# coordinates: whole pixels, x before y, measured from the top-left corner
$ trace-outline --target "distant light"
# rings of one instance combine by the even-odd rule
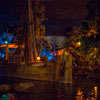
[[[5,44],[8,44],[8,41],[5,41]]]
[[[4,58],[5,55],[3,53],[1,57]]]
[[[94,51],[97,51],[97,48],[94,48]]]
[[[64,53],[67,55],[69,55],[69,53],[67,52]]]
[[[78,42],[78,45],[81,45],[81,42]]]
[[[62,51],[58,50],[60,51],[57,51],[57,55],[62,55]]]
[[[38,55],[37,60],[40,61],[40,57]]]
[[[76,47],[79,47],[81,44],[81,42],[77,42],[76,45]]]
[[[48,61],[52,60],[54,56],[48,56]]]

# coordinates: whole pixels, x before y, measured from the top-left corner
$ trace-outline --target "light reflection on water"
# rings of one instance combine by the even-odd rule
[[[97,86],[94,86],[92,90],[86,92],[88,93],[85,95],[84,90],[83,92],[81,88],[79,88],[77,89],[76,98],[75,96],[76,100],[96,100],[97,100],[98,88]],[[84,95],[86,98],[84,99]],[[86,95],[87,95],[87,96],[86,97]]]
[[[34,86],[27,91],[23,92],[10,91],[10,92],[10,94],[14,94],[17,100],[100,100],[99,97],[100,99],[100,91],[99,91],[100,89],[99,82],[84,81],[85,82],[79,81],[75,82],[74,81],[72,85],[67,85],[59,83],[58,84],[54,83],[56,84],[52,84],[48,82],[32,81],[34,84]],[[8,80],[5,81],[8,82],[10,84],[23,82],[24,81],[15,80],[11,81],[13,80],[6,81]],[[3,93],[2,93],[0,93],[0,97],[2,97]],[[5,93],[3,94],[5,94],[9,93],[9,92]]]
[[[76,95],[76,100],[83,100],[83,90],[82,92],[80,87],[79,89],[78,87]]]

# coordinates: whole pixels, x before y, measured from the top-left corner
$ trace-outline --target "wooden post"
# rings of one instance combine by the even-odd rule
[[[56,81],[59,81],[60,79],[60,75],[61,63],[62,59],[61,61],[61,55],[57,55],[57,59],[56,70]]]
[[[52,82],[56,82],[60,80],[60,71],[61,59],[61,55],[57,55],[54,59],[53,65],[52,68]]]
[[[62,82],[66,84],[72,84],[72,56],[70,55],[63,54],[63,62],[64,72],[64,76]]]

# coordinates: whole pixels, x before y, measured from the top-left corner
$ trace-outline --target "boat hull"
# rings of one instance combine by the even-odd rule
[[[53,69],[54,65],[52,62],[39,62],[41,63],[37,63],[25,64],[13,64],[1,65],[0,68],[0,74],[1,72],[0,76],[2,76],[16,78],[30,79],[37,80],[52,81],[53,79],[53,73],[55,72],[54,69],[55,71],[54,67]]]

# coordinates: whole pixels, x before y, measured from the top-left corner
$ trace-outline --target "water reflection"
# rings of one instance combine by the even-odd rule
[[[80,87],[79,89],[78,87],[76,95],[76,100],[83,100],[83,90],[82,92]]]
[[[5,83],[3,82],[4,84],[8,84],[8,83],[12,85],[12,84],[17,83],[29,82],[33,82],[34,84],[34,86],[28,90],[24,92],[19,92],[12,90],[6,93],[0,92],[0,100],[8,100],[6,99],[11,100],[9,99],[13,100],[17,100],[15,99],[20,100],[100,100],[99,97],[100,99],[100,82],[87,81],[88,80],[82,81],[83,80],[79,81],[79,80],[72,83],[74,84],[70,85],[59,83],[52,84],[49,82],[34,81],[24,80],[11,80],[13,79],[6,81]]]
[[[94,89],[94,93],[96,99],[97,97],[98,89],[95,85]]]
[[[15,96],[16,95],[12,93],[8,93],[6,94],[2,94],[2,97],[1,95],[0,100],[17,100]]]
[[[76,97],[75,96],[76,100],[97,100],[98,92],[98,88],[99,87],[95,86],[90,90],[83,91],[82,88],[78,88],[77,90]]]
[[[63,95],[60,88],[58,88],[58,96],[57,94],[58,100],[65,100],[63,99],[64,95],[64,93]]]

